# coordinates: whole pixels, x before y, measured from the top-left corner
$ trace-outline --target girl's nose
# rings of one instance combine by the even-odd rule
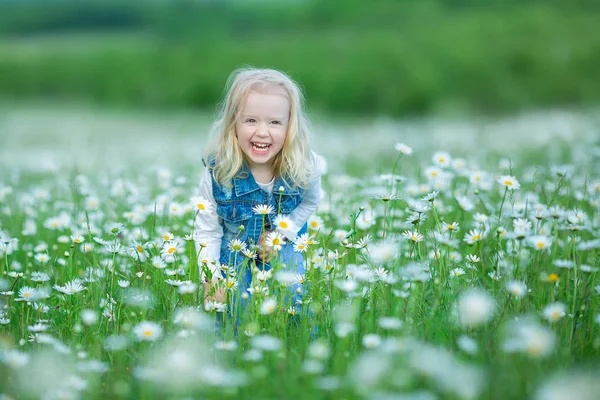
[[[264,124],[259,124],[257,128],[256,134],[259,136],[268,136],[268,127]]]

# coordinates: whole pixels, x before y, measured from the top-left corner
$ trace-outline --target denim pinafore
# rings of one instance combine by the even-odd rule
[[[229,249],[230,242],[235,239],[245,242],[248,247],[256,245],[263,230],[274,226],[274,220],[277,214],[289,215],[302,201],[304,197],[304,190],[299,187],[290,187],[281,177],[275,178],[273,194],[259,187],[248,167],[244,164],[243,169],[233,178],[232,187],[223,186],[216,182],[211,172],[213,196],[217,206],[216,211],[223,229],[220,251],[220,263],[228,266],[230,270],[235,271],[238,282],[238,295],[246,293],[252,282],[252,270],[255,264],[261,270],[269,270],[272,266],[259,259],[249,260],[240,252],[236,252]],[[276,259],[285,269],[293,271],[297,274],[305,274],[304,260],[301,253],[293,252],[293,242],[286,241],[279,252]],[[301,282],[289,286],[293,301],[290,305],[295,306],[301,303],[303,288]],[[264,216],[253,212],[253,206],[268,205],[272,206],[275,213]],[[307,223],[298,232],[299,236],[307,231]],[[243,304],[245,295],[238,300]],[[226,277],[225,270],[222,276]]]

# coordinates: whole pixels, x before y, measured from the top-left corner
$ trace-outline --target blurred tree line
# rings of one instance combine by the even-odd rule
[[[310,106],[340,113],[401,115],[459,111],[482,113],[507,112],[529,108],[596,104],[600,98],[600,2],[595,0],[307,0],[271,1],[245,0],[172,0],[134,1],[0,0],[0,96],[6,98],[78,98],[109,104],[161,107],[213,107],[220,98],[229,72],[242,65],[279,68],[291,74],[305,89]]]

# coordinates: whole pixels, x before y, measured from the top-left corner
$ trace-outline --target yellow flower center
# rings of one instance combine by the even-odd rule
[[[476,241],[481,239],[481,236],[479,235],[474,235],[472,238],[472,240]]]
[[[198,203],[197,206],[197,208],[201,210],[205,210],[206,208],[204,204],[200,203]]]
[[[280,224],[279,224],[281,228],[285,229],[289,227],[288,223],[284,221],[281,221]]]
[[[538,248],[544,248],[545,246],[546,245],[542,242],[538,242],[537,245]]]
[[[166,242],[167,241],[170,239],[170,236],[168,235],[164,235],[163,238]]]
[[[140,245],[137,246],[137,250],[139,253],[143,253],[144,251],[143,247]]]
[[[509,180],[505,180],[504,183],[506,186],[512,186],[513,184],[513,182]]]
[[[559,277],[556,273],[552,273],[548,276],[548,280],[551,282],[555,282],[554,283],[558,281]]]
[[[31,293],[27,292],[28,293],[24,293],[23,296],[24,298],[28,298],[31,297]]]
[[[168,249],[168,253],[170,254],[174,253],[176,249],[174,248],[176,247],[172,247]]]
[[[151,336],[153,332],[151,330],[147,329],[143,331],[143,336],[148,337],[150,337]]]
[[[534,344],[531,344],[528,349],[528,353],[531,355],[536,356],[540,355],[542,352],[542,347],[538,345]]]
[[[412,237],[411,235],[411,239],[416,242],[418,239],[417,237],[413,235]]]
[[[274,246],[275,245],[280,245],[281,242],[279,238],[274,238],[272,242]]]
[[[315,221],[313,221],[310,223],[311,227],[316,228],[318,227],[318,223]]]
[[[234,282],[232,281],[228,281],[227,283],[227,287],[230,288],[232,288],[234,286]]]

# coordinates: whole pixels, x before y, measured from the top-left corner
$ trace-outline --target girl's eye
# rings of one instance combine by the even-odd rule
[[[272,123],[277,125],[281,125],[281,122],[279,121],[272,121]]]
[[[255,119],[250,118],[245,121],[251,123],[257,122],[255,120]]]

